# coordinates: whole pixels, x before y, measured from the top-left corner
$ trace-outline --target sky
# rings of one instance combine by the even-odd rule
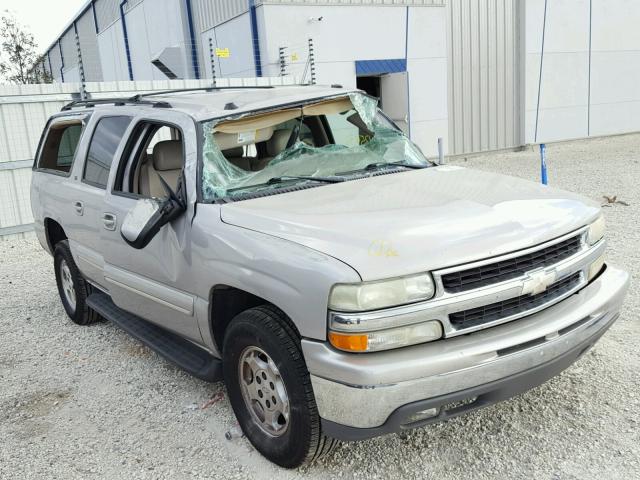
[[[7,10],[15,14],[18,21],[23,25],[33,34],[38,46],[38,51],[42,52],[56,39],[63,29],[86,2],[86,0],[0,0],[0,12]]]

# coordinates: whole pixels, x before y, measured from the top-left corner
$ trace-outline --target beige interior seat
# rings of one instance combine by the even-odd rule
[[[175,192],[177,188],[178,181],[184,162],[184,158],[182,142],[179,140],[168,140],[159,142],[155,145],[150,159],[142,165],[139,178],[139,193],[145,196],[161,198],[167,196],[158,177],[159,174]]]
[[[256,160],[253,166],[253,170],[258,171],[264,169],[272,159],[285,150],[288,141],[292,133],[291,129],[275,130],[273,135],[266,143],[266,150],[267,156]]]
[[[249,171],[251,170],[250,158],[244,156],[244,148],[241,146],[221,151],[227,160],[235,166],[244,170]]]
[[[261,158],[245,157],[243,147],[234,147],[221,150],[226,159],[235,166],[247,171],[258,171],[264,169],[271,160],[284,150],[291,135],[292,129],[275,130],[270,138],[266,142],[266,150],[267,156]]]

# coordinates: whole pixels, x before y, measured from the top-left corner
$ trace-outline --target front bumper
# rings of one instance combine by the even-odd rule
[[[629,283],[629,274],[609,266],[600,276],[585,288],[565,300],[534,315],[471,334],[386,352],[359,354],[340,353],[325,342],[303,340],[302,347],[310,373],[316,400],[326,433],[337,438],[352,440],[366,438],[442,420],[510,397],[540,384],[565,369],[598,340],[616,319]],[[433,415],[415,421],[415,415],[426,411]],[[463,401],[462,405],[448,407],[451,403]]]

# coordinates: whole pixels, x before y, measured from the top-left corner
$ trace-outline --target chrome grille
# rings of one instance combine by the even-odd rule
[[[577,253],[581,247],[581,234],[570,238],[536,251],[493,263],[442,275],[442,283],[446,292],[457,293],[478,288],[522,276],[528,272],[555,264]]]
[[[449,319],[452,325],[458,330],[470,328],[497,320],[506,318],[523,313],[534,310],[542,306],[548,306],[576,288],[582,283],[582,272],[577,272],[556,282],[548,287],[546,291],[533,295],[523,295],[502,301],[478,307],[449,314]]]

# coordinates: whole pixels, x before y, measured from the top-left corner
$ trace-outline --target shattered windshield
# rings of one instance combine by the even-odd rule
[[[249,114],[230,120],[213,120],[202,123],[204,132],[202,190],[205,202],[224,198],[231,200],[304,184],[336,183],[359,177],[381,169],[404,169],[423,168],[431,165],[415,145],[379,112],[376,99],[359,93],[325,99],[314,103],[257,114]]]

